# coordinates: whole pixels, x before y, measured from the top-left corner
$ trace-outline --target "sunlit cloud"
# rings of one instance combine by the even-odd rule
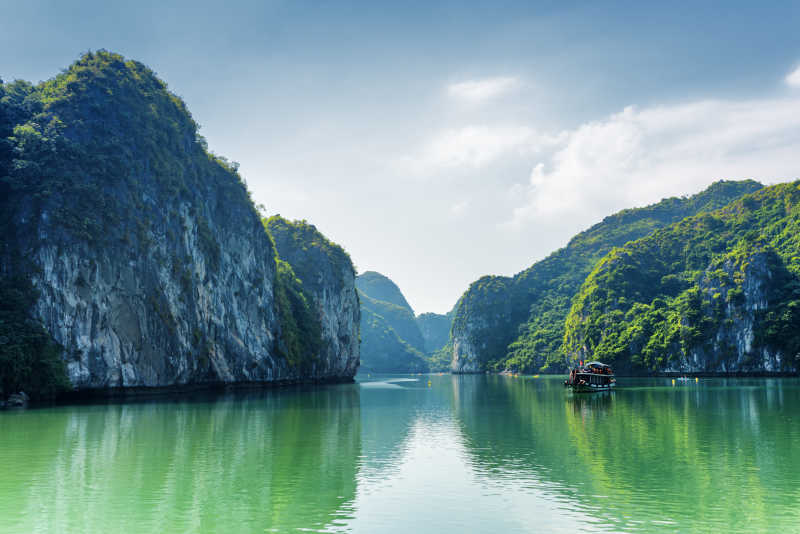
[[[469,80],[452,84],[447,87],[447,92],[450,96],[459,100],[470,102],[481,102],[496,98],[516,90],[521,85],[519,79],[515,77],[495,77],[473,80]]]
[[[450,208],[450,212],[452,216],[457,217],[461,216],[467,212],[470,206],[470,200],[464,200],[453,204]]]
[[[495,126],[483,125],[470,125],[465,127],[446,129],[432,135],[422,149],[421,154],[410,159],[419,172],[434,172],[438,170],[451,168],[480,169],[500,160],[508,158],[530,157],[557,143],[558,136],[544,134],[528,126],[514,125]]]
[[[754,178],[764,181],[788,180],[800,175],[800,99],[777,100],[722,101],[716,100],[640,109],[629,107],[602,120],[587,122],[563,136],[563,144],[546,157],[534,162],[527,186],[516,188],[515,194],[526,199],[514,209],[510,224],[523,227],[538,224],[545,220],[578,220],[587,225],[618,209],[654,202],[663,197],[698,191],[714,180]]]
[[[796,88],[800,88],[800,66],[787,75],[785,79],[786,84],[792,87]]]

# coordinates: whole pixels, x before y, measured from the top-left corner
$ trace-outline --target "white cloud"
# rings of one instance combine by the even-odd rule
[[[664,197],[697,191],[714,180],[753,178],[767,182],[800,177],[800,99],[784,100],[720,101],[704,101],[680,105],[638,109],[631,107],[601,120],[586,123],[562,136],[562,144],[548,156],[535,163],[523,196],[525,200],[513,210],[512,225],[526,227],[547,220],[566,220],[579,222],[582,228],[619,209],[650,203]]]
[[[494,77],[475,80],[470,80],[452,84],[447,87],[447,92],[450,96],[460,100],[474,103],[486,101],[506,94],[516,89],[521,85],[517,77]]]
[[[787,75],[785,79],[786,84],[792,87],[796,88],[800,88],[800,66]]]
[[[454,217],[458,217],[462,215],[467,211],[470,206],[470,200],[467,199],[453,204],[450,208],[450,212]]]
[[[555,144],[559,137],[543,134],[527,126],[512,125],[500,126],[478,125],[470,125],[465,127],[442,130],[429,139],[419,155],[410,159],[418,172],[429,172],[444,168],[456,168],[479,169],[502,159],[509,158],[530,157]]]

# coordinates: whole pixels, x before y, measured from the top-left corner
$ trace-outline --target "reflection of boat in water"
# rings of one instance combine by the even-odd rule
[[[686,383],[695,382],[695,383],[699,382],[699,381],[698,377],[691,378],[693,377],[680,376],[682,377],[677,377],[672,379],[672,384],[675,385],[676,381],[680,383]]]
[[[601,362],[590,362],[585,365],[582,364],[570,370],[569,377],[565,380],[564,385],[576,392],[592,392],[609,390],[615,387],[616,381],[611,367]]]

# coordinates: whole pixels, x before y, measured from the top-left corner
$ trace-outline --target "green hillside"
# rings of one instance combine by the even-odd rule
[[[454,343],[470,347],[475,352],[458,357],[474,359],[474,370],[496,370],[509,369],[527,372],[542,370],[559,371],[563,366],[564,357],[561,347],[564,334],[564,321],[569,311],[571,300],[596,263],[611,250],[689,216],[719,208],[739,197],[763,187],[758,182],[749,181],[718,181],[702,192],[690,197],[671,197],[651,206],[625,210],[610,216],[572,239],[568,245],[513,277],[486,276],[473,283],[461,299],[455,313],[453,329]]]
[[[598,358],[634,372],[699,367],[720,372],[743,371],[777,372],[797,367],[800,349],[800,181],[768,187],[744,197],[719,210],[690,217],[644,238],[615,249],[599,262],[582,286],[573,304],[566,322],[564,351],[571,360],[583,357]]]

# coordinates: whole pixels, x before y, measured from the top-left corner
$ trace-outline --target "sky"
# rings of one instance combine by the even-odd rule
[[[0,0],[0,78],[39,81],[52,77],[86,51],[105,48],[149,65],[187,104],[213,151],[237,162],[256,202],[290,219],[306,219],[349,252],[359,272],[375,270],[395,280],[416,312],[447,312],[472,282],[486,274],[512,275],[566,244],[571,236],[618,210],[655,203],[663,197],[694,194],[716,180],[753,178],[768,184],[800,177],[800,3],[743,3],[731,2],[304,2],[300,1],[150,2]]]

